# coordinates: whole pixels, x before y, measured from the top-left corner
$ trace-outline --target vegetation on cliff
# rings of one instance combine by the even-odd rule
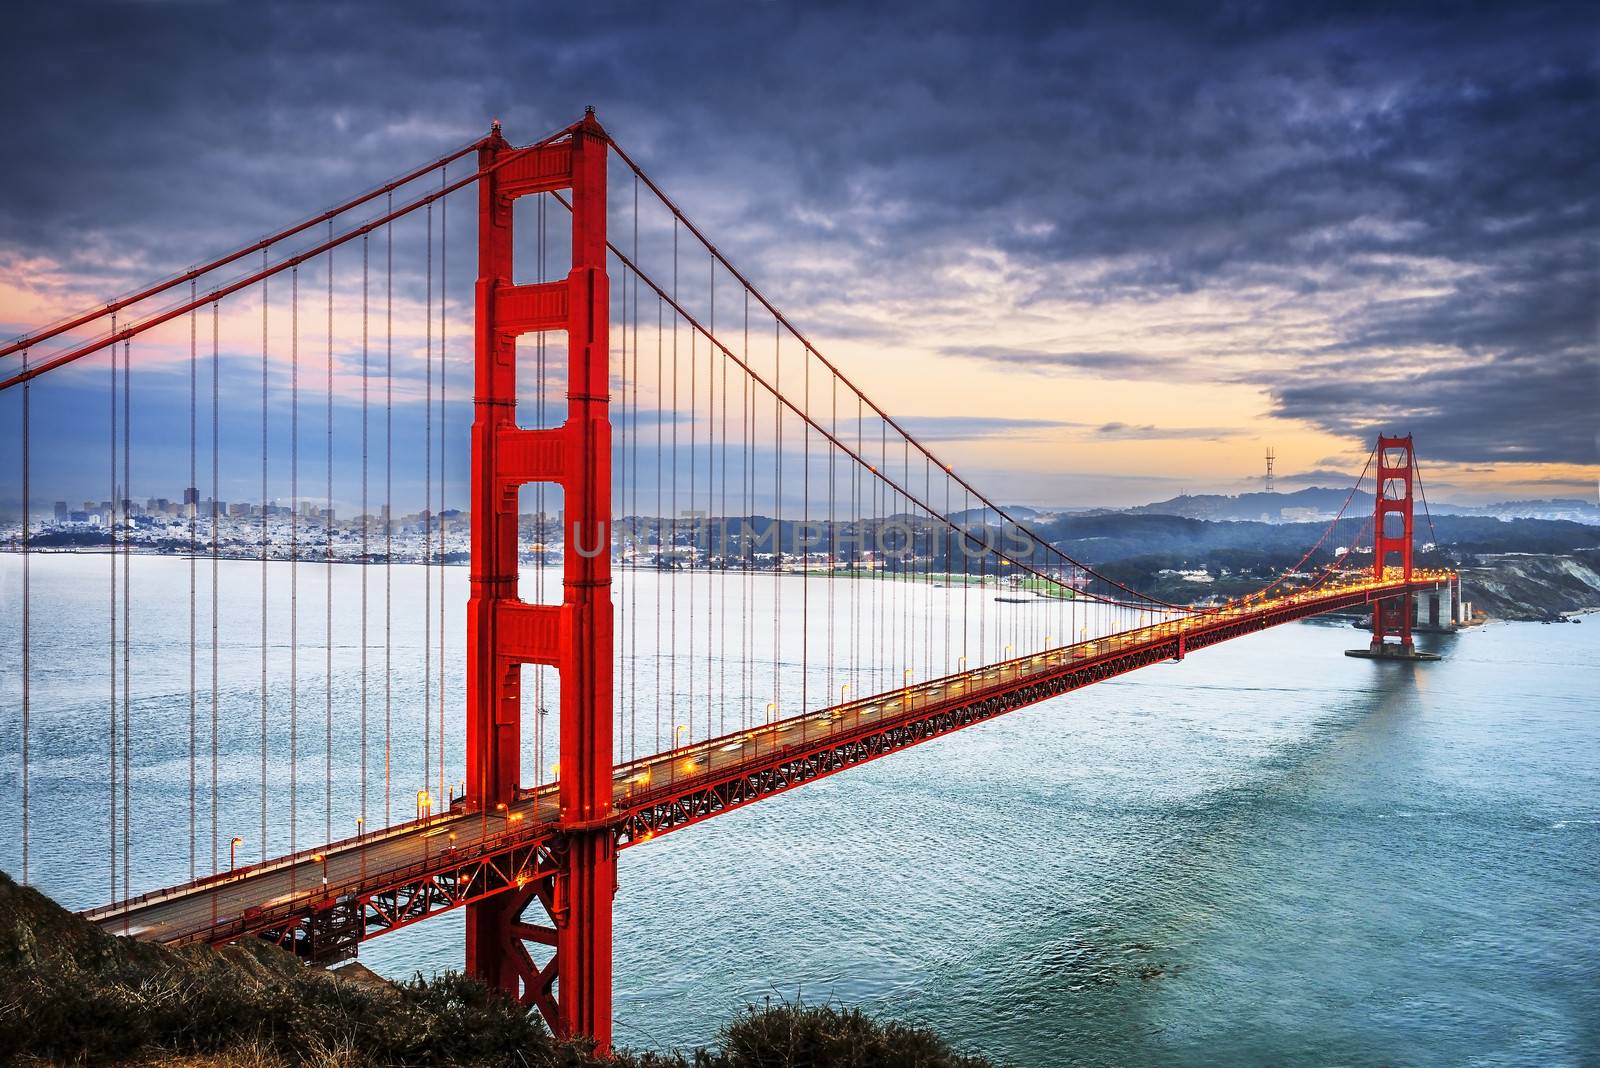
[[[307,967],[268,944],[249,940],[220,950],[199,946],[171,949],[112,936],[0,873],[0,1064],[67,1065],[125,1064],[179,1068],[374,1068],[396,1066],[575,1068],[605,1063],[621,1068],[820,1068],[835,1065],[857,1068],[982,1068],[987,1062],[958,1054],[931,1032],[873,1020],[853,1010],[795,1005],[748,1009],[721,1029],[716,1047],[683,1053],[620,1053],[612,1061],[596,1061],[582,1046],[555,1042],[540,1022],[504,996],[455,973],[398,984],[365,983]]]

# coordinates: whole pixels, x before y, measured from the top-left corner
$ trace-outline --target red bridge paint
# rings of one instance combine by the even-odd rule
[[[1126,615],[1119,633],[965,671],[668,750],[613,768],[613,616],[610,541],[612,448],[606,202],[608,156],[615,149],[591,112],[582,122],[524,149],[510,146],[496,129],[477,144],[478,171],[358,229],[107,337],[120,341],[251,285],[476,181],[479,187],[479,271],[476,285],[475,390],[471,454],[471,588],[467,618],[466,790],[449,811],[108,905],[84,914],[111,929],[166,943],[221,942],[262,935],[314,961],[349,955],[362,940],[464,907],[468,971],[538,1009],[560,1035],[590,1035],[605,1050],[611,1033],[612,913],[619,850],[953,731],[1115,676],[1185,656],[1214,644],[1324,612],[1371,604],[1374,648],[1393,637],[1410,650],[1412,594],[1459,583],[1452,573],[1415,570],[1412,553],[1415,457],[1410,436],[1378,438],[1373,572],[1274,597],[1269,590],[1217,609],[1138,626]],[[528,604],[518,598],[517,495],[530,482],[560,485],[573,552],[564,552],[561,604]],[[512,205],[519,196],[570,190],[573,267],[562,281],[519,285],[514,282]],[[569,406],[562,426],[533,429],[516,426],[518,335],[542,331],[567,333]],[[522,665],[552,666],[561,676],[561,773],[555,783],[530,791],[520,783]],[[106,346],[104,338],[0,381],[0,391]],[[814,429],[870,472],[877,472],[823,427]]]
[[[563,602],[558,606],[528,605],[517,598],[517,503],[520,486],[540,480],[561,485],[575,544],[591,538],[608,547],[611,504],[609,393],[609,302],[606,257],[606,136],[591,112],[564,142],[513,150],[496,131],[480,151],[479,274],[476,293],[475,416],[472,434],[472,529],[467,648],[467,810],[485,813],[518,799],[521,727],[520,672],[523,664],[550,665],[560,673],[563,771],[559,781],[559,848],[539,856],[547,862],[510,880],[493,870],[467,882],[466,966],[469,973],[537,1008],[558,1033],[592,1035],[605,1049],[610,1035],[612,900],[616,885],[616,852],[606,826],[612,803],[612,617],[610,551],[564,553]],[[569,188],[572,196],[572,267],[565,281],[532,285],[513,285],[513,201],[520,196]],[[565,424],[548,430],[516,427],[516,338],[523,333],[561,330],[568,339],[568,409]],[[544,963],[534,961],[530,942],[555,950]],[[524,920],[524,912],[537,901],[544,922]],[[512,892],[487,895],[490,885]],[[450,889],[464,885],[458,870]]]

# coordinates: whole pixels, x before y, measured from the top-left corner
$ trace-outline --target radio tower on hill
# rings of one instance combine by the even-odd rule
[[[1275,453],[1273,448],[1269,446],[1266,451],[1265,458],[1266,464],[1264,484],[1264,492],[1269,493],[1275,492],[1274,473]]]

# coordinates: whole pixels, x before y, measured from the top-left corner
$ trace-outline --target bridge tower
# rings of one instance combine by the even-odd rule
[[[605,1050],[611,1031],[612,910],[617,862],[611,829],[613,608],[610,595],[611,427],[609,420],[609,302],[606,225],[607,138],[591,110],[567,139],[517,150],[505,142],[497,125],[479,155],[479,273],[476,290],[474,419],[471,440],[471,566],[467,645],[467,802],[495,820],[498,806],[515,801],[520,784],[521,738],[520,671],[524,664],[553,666],[560,676],[559,860],[554,874],[466,906],[467,972],[539,1009],[558,1035],[589,1035]],[[536,481],[561,485],[566,519],[562,602],[558,605],[527,604],[518,597],[517,511],[519,487]],[[518,285],[513,276],[513,202],[520,196],[569,189],[572,209],[572,269],[562,281]],[[541,330],[567,334],[568,381],[566,421],[556,428],[526,429],[516,425],[517,337]],[[540,966],[528,949],[529,942],[553,948],[553,956]],[[532,920],[522,914],[537,900],[543,915]]]
[[[1392,437],[1380,435],[1377,444],[1377,468],[1374,523],[1374,560],[1375,578],[1383,579],[1387,567],[1398,567],[1408,583],[1413,574],[1413,516],[1414,455],[1412,436]],[[1379,601],[1373,603],[1371,649],[1373,653],[1395,652],[1409,656],[1413,653],[1411,594]],[[1386,640],[1390,636],[1398,637],[1398,646]]]

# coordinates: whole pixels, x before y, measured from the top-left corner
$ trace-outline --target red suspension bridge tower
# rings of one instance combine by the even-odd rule
[[[1389,568],[1398,568],[1402,578],[1409,583],[1413,576],[1414,476],[1415,461],[1412,436],[1394,437],[1379,435],[1376,447],[1376,481],[1374,521],[1374,578],[1381,582]],[[1370,655],[1416,657],[1412,634],[1412,596],[1406,595],[1373,601]],[[1398,642],[1389,642],[1392,635]]]
[[[471,437],[472,528],[467,650],[467,801],[488,815],[516,800],[520,785],[521,665],[553,666],[560,677],[560,835],[555,872],[467,907],[466,962],[468,972],[540,1009],[564,1033],[594,1036],[604,1048],[610,1032],[612,901],[616,885],[616,856],[612,826],[612,617],[609,527],[611,504],[606,186],[607,139],[591,110],[567,140],[518,150],[505,143],[497,128],[480,152],[480,239],[476,307],[474,424]],[[532,605],[517,598],[517,499],[522,484],[557,483],[563,490],[569,551],[564,553],[562,604]],[[520,285],[513,282],[513,203],[519,196],[570,189],[572,213],[572,268],[563,281]],[[526,430],[515,423],[517,336],[540,331],[566,331],[569,373],[567,419],[559,427]],[[546,922],[529,922],[522,914],[537,899]],[[529,942],[554,949],[546,963],[536,963]]]

